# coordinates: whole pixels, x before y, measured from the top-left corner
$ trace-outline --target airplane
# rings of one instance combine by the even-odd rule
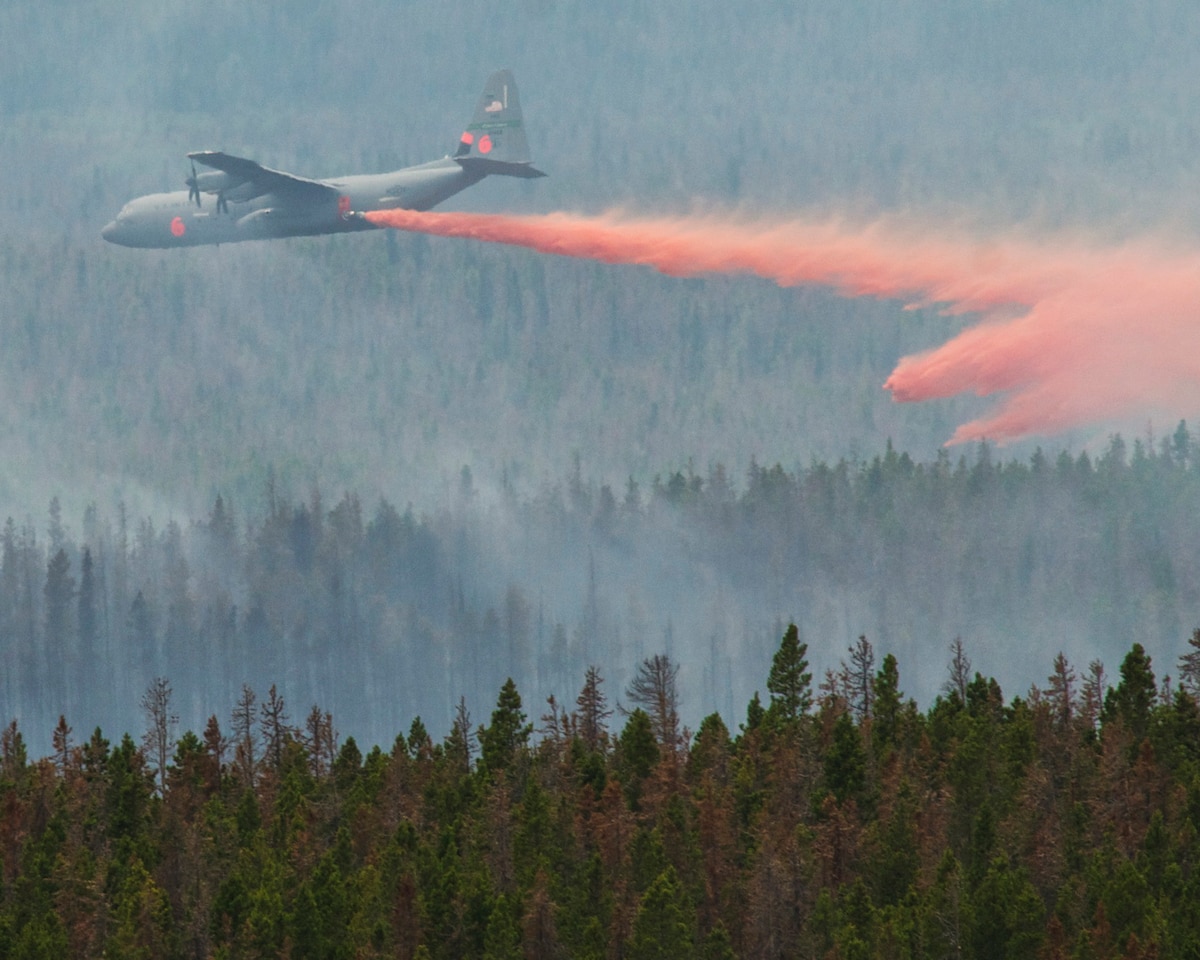
[[[547,176],[532,165],[514,78],[510,70],[501,70],[489,77],[472,118],[463,133],[453,156],[387,173],[315,180],[271,169],[251,160],[218,151],[189,152],[192,165],[186,191],[152,194],[131,200],[100,233],[104,240],[131,248],[169,248],[378,229],[361,217],[362,212],[398,208],[424,211],[492,174],[528,179]],[[196,173],[196,162],[211,169]]]

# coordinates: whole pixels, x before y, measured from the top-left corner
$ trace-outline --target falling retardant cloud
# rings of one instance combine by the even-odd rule
[[[543,252],[615,263],[646,264],[666,274],[745,273],[767,278],[783,286],[824,284],[845,295],[903,299],[914,306],[938,305],[953,314],[971,314],[978,321],[936,349],[902,358],[884,385],[898,402],[916,402],[967,393],[1000,397],[991,412],[956,429],[950,443],[988,438],[1000,442],[1146,415],[1181,416],[1200,410],[1200,255],[1144,240],[1106,248],[1077,241],[983,240],[885,221],[859,228],[838,222],[764,221],[703,215],[651,218],[614,213],[592,216],[562,213],[516,216],[388,210],[363,214],[370,223],[398,229],[522,246]]]

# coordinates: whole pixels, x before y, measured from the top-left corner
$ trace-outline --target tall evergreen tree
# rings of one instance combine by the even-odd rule
[[[838,718],[834,726],[833,741],[825,755],[824,768],[826,784],[840,803],[860,794],[866,783],[866,759],[859,730],[849,715],[843,712]]]
[[[257,699],[255,692],[248,684],[243,684],[232,715],[233,740],[235,752],[235,763],[245,784],[252,784],[256,769],[256,755],[254,731],[257,713],[255,708]]]
[[[284,746],[293,734],[289,722],[290,718],[286,711],[285,700],[279,693],[275,684],[272,684],[266,701],[261,704],[261,727],[265,762],[271,769],[279,770],[282,762]]]
[[[584,685],[576,699],[579,735],[589,750],[595,752],[603,747],[607,738],[606,721],[612,714],[612,710],[608,709],[606,697],[602,689],[603,679],[597,666],[589,666],[586,671]]]
[[[506,680],[499,693],[496,707],[491,716],[491,724],[479,731],[482,763],[487,770],[494,773],[510,766],[518,750],[525,746],[532,731],[532,725],[526,723],[526,716],[522,711],[522,700],[514,682],[511,677]]]
[[[77,619],[80,658],[83,663],[99,666],[96,660],[98,637],[97,598],[94,564],[90,548],[85,546],[81,563],[81,577],[78,594]]]
[[[889,652],[884,658],[880,671],[873,677],[872,686],[875,701],[872,733],[873,739],[881,744],[893,745],[899,732],[904,694],[899,688],[899,672],[896,657]]]
[[[793,623],[787,627],[778,650],[774,656],[767,682],[770,699],[769,714],[786,724],[791,724],[810,709],[812,704],[812,674],[808,671],[807,644],[800,641],[798,627]]]
[[[43,593],[45,602],[45,636],[47,651],[50,656],[64,660],[68,658],[71,645],[69,636],[72,602],[75,598],[75,581],[70,572],[70,561],[65,549],[61,548],[49,560]]]
[[[1119,717],[1136,740],[1140,740],[1149,732],[1150,714],[1157,696],[1155,677],[1151,667],[1151,660],[1140,643],[1135,643],[1122,662],[1120,670],[1121,680],[1117,687],[1109,690],[1104,699],[1103,719],[1106,723]]]
[[[128,616],[127,631],[134,653],[134,661],[146,667],[158,667],[157,646],[151,610],[142,590],[138,590],[131,604]]]
[[[1075,708],[1075,693],[1076,673],[1061,650],[1055,657],[1053,673],[1048,677],[1048,695],[1053,708],[1055,720],[1062,728],[1069,727],[1074,716]]]
[[[1196,628],[1188,639],[1188,646],[1192,649],[1179,657],[1179,680],[1183,687],[1196,701],[1200,703],[1200,628]]]
[[[689,917],[690,913],[683,890],[673,867],[667,867],[648,888],[639,905],[635,916],[627,957],[631,960],[692,960],[696,956],[695,941]]]

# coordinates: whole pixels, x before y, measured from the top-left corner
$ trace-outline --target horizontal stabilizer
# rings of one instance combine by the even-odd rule
[[[467,172],[483,175],[499,175],[530,179],[548,176],[545,172],[537,169],[529,161],[519,162],[506,161],[480,157],[455,157],[455,161]]]

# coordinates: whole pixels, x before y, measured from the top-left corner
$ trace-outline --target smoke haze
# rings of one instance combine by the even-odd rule
[[[606,262],[649,265],[666,274],[749,273],[786,286],[825,284],[848,296],[896,297],[979,315],[981,321],[934,350],[902,358],[884,385],[898,402],[916,402],[967,393],[1001,397],[991,413],[959,426],[950,443],[988,438],[1002,442],[1145,415],[1200,407],[1200,257],[1141,242],[1106,250],[1071,242],[1055,244],[1015,240],[988,242],[963,237],[931,238],[924,232],[883,222],[859,229],[836,222],[753,223],[711,216],[636,218],[614,213],[593,217],[560,213],[522,217],[397,210],[365,213],[371,223],[403,230],[522,246],[542,252]]]

